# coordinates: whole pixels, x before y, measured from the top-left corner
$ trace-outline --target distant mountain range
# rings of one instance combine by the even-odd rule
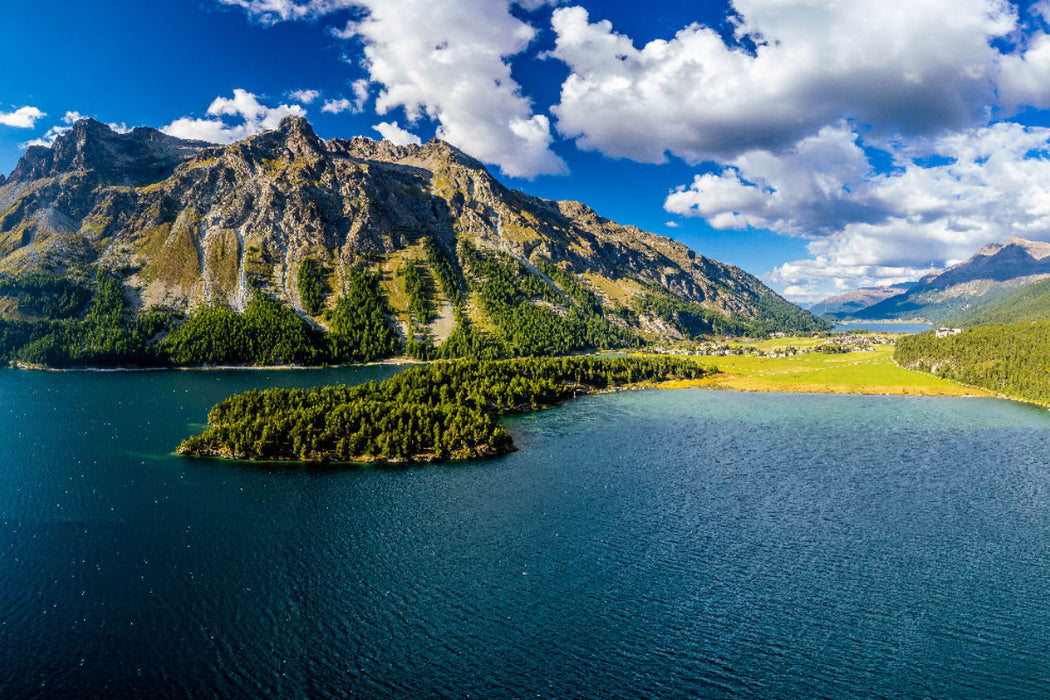
[[[872,292],[864,290],[828,298],[811,307],[812,311],[833,317],[863,320],[922,320],[934,323],[951,321],[955,323],[996,322],[1004,314],[1020,315],[1017,301],[1009,301],[1017,294],[1032,294],[1024,291],[1034,284],[1050,279],[1050,244],[1013,237],[1004,243],[987,245],[966,261],[940,272],[929,274],[896,293],[878,298],[885,288]],[[847,308],[852,303],[856,308]]]
[[[37,274],[90,285],[98,268],[116,271],[134,309],[158,305],[190,310],[213,303],[244,311],[255,292],[268,295],[317,327],[326,327],[326,314],[357,269],[378,274],[384,294],[403,335],[418,327],[437,344],[450,335],[461,317],[491,335],[520,333],[522,313],[513,332],[493,305],[506,302],[492,286],[508,275],[524,303],[545,318],[589,317],[656,341],[724,332],[805,331],[826,327],[823,321],[783,299],[744,270],[709,259],[665,237],[607,220],[579,202],[544,200],[504,187],[477,161],[443,141],[401,147],[364,138],[321,140],[304,118],[288,117],[276,129],[227,146],[177,139],[146,127],[121,134],[94,120],[80,120],[49,147],[30,147],[8,178],[0,178],[0,284],[0,318],[29,319],[32,310],[19,307],[16,280]],[[433,308],[434,314],[413,311],[405,277]],[[303,299],[303,266],[320,281],[310,288],[318,303]]]
[[[900,294],[916,284],[913,282],[889,286],[868,287],[849,291],[827,297],[808,307],[811,312],[819,316],[824,316],[832,318],[846,318],[890,297]]]

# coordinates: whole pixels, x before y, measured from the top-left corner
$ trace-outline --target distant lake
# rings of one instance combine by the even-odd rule
[[[931,329],[933,325],[926,323],[896,322],[876,322],[854,321],[852,322],[840,323],[833,328],[834,332],[842,332],[854,330],[867,330],[873,332],[911,334],[924,332]]]
[[[246,388],[365,381],[391,375],[394,367],[316,371],[98,373],[0,372],[0,697],[596,697],[1047,697],[1050,691],[1050,412],[999,400],[744,393],[699,390],[626,392],[596,396],[507,421],[521,451],[494,461],[408,468],[326,470],[181,460],[170,453],[180,439],[199,430],[213,402]]]

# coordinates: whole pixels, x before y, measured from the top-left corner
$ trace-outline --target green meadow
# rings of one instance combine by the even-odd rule
[[[717,367],[721,373],[706,379],[665,384],[669,388],[693,386],[749,391],[955,396],[993,396],[991,393],[899,367],[893,361],[894,345],[876,345],[874,351],[858,351],[840,354],[810,353],[787,357],[760,357],[751,355],[697,356],[699,362]],[[785,338],[758,342],[752,345],[766,351],[791,346],[801,349],[814,346],[819,342],[809,338]]]

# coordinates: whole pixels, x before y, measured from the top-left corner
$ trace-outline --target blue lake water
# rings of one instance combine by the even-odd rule
[[[521,451],[490,462],[394,469],[324,470],[249,466],[183,460],[169,454],[180,439],[197,430],[213,402],[245,388],[381,380],[393,367],[304,372],[0,373],[0,697],[572,697],[1046,697],[1050,690],[1050,413],[998,400],[758,394],[695,390],[630,392],[597,396],[506,421]]]
[[[834,332],[844,332],[854,330],[865,330],[870,332],[911,334],[924,332],[931,329],[932,325],[928,323],[911,322],[852,321],[838,324],[833,328]]]

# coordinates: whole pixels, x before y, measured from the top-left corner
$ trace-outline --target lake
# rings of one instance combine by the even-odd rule
[[[384,366],[335,370],[117,373],[0,372],[0,697],[221,696],[344,697],[1046,697],[1050,683],[1050,412],[999,400],[649,390],[596,396],[506,421],[521,451],[496,460],[457,465],[328,470],[183,460],[170,454],[181,438],[199,430],[212,403],[247,388],[380,380],[397,370]]]
[[[844,332],[861,330],[876,333],[890,333],[913,334],[931,330],[932,324],[920,322],[874,321],[852,321],[837,324],[834,328],[833,332]]]

